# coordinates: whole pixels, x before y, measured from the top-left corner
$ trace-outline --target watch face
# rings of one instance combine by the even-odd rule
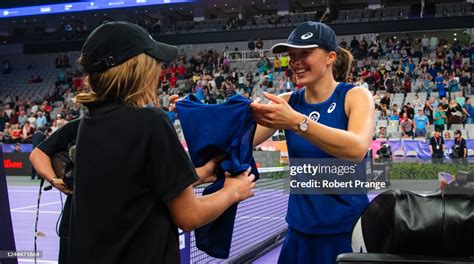
[[[300,130],[302,131],[306,131],[308,128],[308,124],[307,123],[304,123],[300,124]]]

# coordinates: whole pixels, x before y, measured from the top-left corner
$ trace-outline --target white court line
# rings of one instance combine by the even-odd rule
[[[11,209],[12,212],[16,212],[18,210],[33,208],[35,208],[38,206],[36,205],[31,205],[33,206],[29,206],[16,208]],[[41,204],[41,206],[43,206],[55,204],[59,204],[62,202],[60,201],[56,202],[54,202]]]
[[[18,193],[38,193],[38,191],[34,191],[22,190],[8,190],[8,192],[12,192],[13,194],[13,192]]]
[[[286,218],[284,217],[274,217],[262,216],[264,217],[256,216],[253,217],[249,216],[241,216],[236,218],[243,219],[262,219],[267,220],[265,219],[278,220],[283,220]]]
[[[42,213],[49,214],[59,214],[62,212],[60,211],[44,211],[40,210],[40,214],[44,214]],[[30,210],[22,211],[24,210],[20,211],[13,211],[11,210],[12,213],[36,213],[36,211]]]
[[[37,263],[43,263],[52,264],[56,264],[59,262],[57,261],[41,260],[37,260]],[[18,259],[19,263],[24,262],[34,262],[36,261],[32,258],[33,259]]]

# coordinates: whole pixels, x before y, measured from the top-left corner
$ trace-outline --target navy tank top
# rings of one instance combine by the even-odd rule
[[[290,227],[304,233],[316,235],[325,235],[346,233],[350,232],[357,219],[368,204],[368,200],[367,195],[363,194],[290,194],[286,220]],[[293,109],[307,116],[311,119],[321,124],[338,129],[347,130],[348,126],[348,118],[344,109],[346,94],[354,85],[340,82],[330,97],[325,101],[320,103],[312,104],[307,103],[305,99],[305,88],[292,93],[288,102]],[[285,130],[290,164],[297,159],[326,159],[335,158],[302,137],[290,130]]]

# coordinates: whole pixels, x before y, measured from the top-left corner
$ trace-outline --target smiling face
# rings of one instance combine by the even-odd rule
[[[327,74],[332,74],[332,68],[331,66],[334,61],[336,57],[336,52],[328,52],[322,49],[318,48],[309,48],[305,49],[289,48],[288,53],[290,58],[289,65],[293,72],[294,72],[298,82],[305,86],[308,86],[315,83]]]

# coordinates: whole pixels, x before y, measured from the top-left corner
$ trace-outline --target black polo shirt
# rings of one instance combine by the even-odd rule
[[[198,179],[193,166],[178,139],[172,125],[163,111],[149,108],[139,108],[114,104],[88,105],[90,113],[84,117],[79,127],[79,133],[76,148],[76,162],[73,217],[71,225],[70,263],[84,264],[130,263],[179,263],[179,246],[177,228],[170,216],[166,203],[177,196],[186,188]]]
[[[41,150],[47,155],[51,157],[56,153],[64,151],[67,151],[69,146],[74,145],[76,141],[78,128],[79,127],[80,119],[76,119],[66,124],[60,128],[48,137],[47,140],[41,142],[37,147]]]
[[[75,144],[80,123],[80,119],[76,119],[64,125],[56,131],[40,144],[37,147],[50,157],[59,152],[68,151],[69,147]],[[60,244],[58,260],[58,264],[64,264],[69,263],[68,258],[68,248],[70,224],[72,196],[71,195],[67,195],[62,214],[59,229]]]
[[[437,138],[433,136],[433,137],[430,138],[430,142],[428,143],[432,146],[433,154],[434,155],[441,155],[441,157],[444,153],[443,150],[443,146],[445,143],[443,137],[439,137]]]
[[[464,158],[464,150],[467,149],[467,144],[465,139],[463,138],[460,139],[462,140],[458,140],[457,138],[455,138],[454,143],[455,145],[459,145],[458,157],[462,158],[463,156]]]

